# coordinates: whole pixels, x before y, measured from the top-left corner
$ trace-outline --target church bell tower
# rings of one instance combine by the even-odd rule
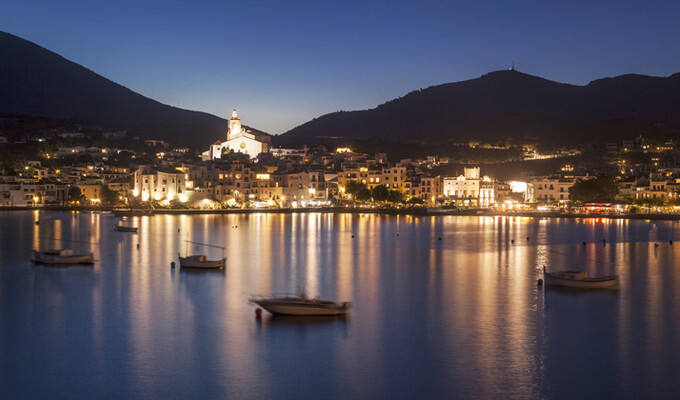
[[[242,133],[241,120],[238,118],[236,109],[233,109],[232,114],[232,118],[228,122],[227,142],[228,141],[238,136]]]

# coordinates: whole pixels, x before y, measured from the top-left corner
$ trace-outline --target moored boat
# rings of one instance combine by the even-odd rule
[[[81,254],[74,254],[72,250],[68,249],[55,249],[51,250],[39,251],[34,250],[32,257],[33,262],[45,264],[94,264],[94,257],[93,253]]]
[[[600,289],[615,288],[618,284],[618,275],[591,277],[587,276],[586,272],[582,271],[573,271],[569,270],[553,272],[547,272],[544,267],[544,278],[546,285],[567,287],[589,289]]]
[[[345,315],[351,307],[351,302],[336,303],[332,301],[306,297],[305,293],[299,293],[294,296],[288,296],[267,298],[259,297],[251,297],[248,303],[256,304],[271,313],[277,315],[314,316],[334,316]]]
[[[220,269],[226,267],[226,257],[216,260],[208,260],[206,255],[193,255],[191,256],[183,257],[179,256],[179,263],[181,268],[211,269]]]
[[[130,232],[137,233],[138,231],[138,227],[122,225],[123,224],[117,224],[114,228],[115,231],[120,232]]]
[[[135,216],[150,216],[154,215],[154,213],[152,209],[114,209],[113,212],[114,216],[118,217]]]

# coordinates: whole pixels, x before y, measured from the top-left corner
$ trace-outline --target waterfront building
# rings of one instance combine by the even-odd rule
[[[444,177],[442,180],[442,186],[443,194],[451,204],[458,206],[469,207],[489,207],[495,203],[494,180],[488,176],[480,177],[480,167],[464,167],[464,174],[457,177]]]
[[[417,197],[423,199],[429,207],[435,207],[437,201],[442,194],[441,183],[441,176],[428,176],[420,174],[422,175],[416,175],[410,178],[410,197]]]
[[[292,171],[283,171],[272,174],[273,179],[282,190],[281,206],[288,207],[304,207],[310,205],[325,205],[329,198],[329,188],[326,184],[324,171],[314,171],[294,170]],[[329,178],[335,178],[334,174]]]
[[[144,201],[152,200],[159,201],[165,200],[170,201],[178,200],[185,203],[188,199],[188,193],[186,192],[185,173],[177,170],[141,167],[134,172],[134,188],[132,192],[133,196]]]
[[[565,202],[570,200],[569,188],[573,186],[577,178],[571,177],[549,176],[551,177],[540,177],[534,178],[531,182],[534,189],[534,199],[537,201],[543,201],[550,202],[554,201]]]
[[[68,186],[53,180],[42,180],[37,182],[7,181],[0,181],[0,207],[41,207],[46,204],[63,205],[67,203],[68,195]]]
[[[406,195],[410,194],[410,189],[411,185],[408,181],[408,172],[406,167],[402,165],[396,165],[392,167],[386,167],[382,169],[382,179],[383,183],[387,186],[389,190],[396,190]]]
[[[97,203],[101,201],[101,197],[103,185],[100,183],[79,183],[74,186],[80,189],[82,195],[93,203]]]

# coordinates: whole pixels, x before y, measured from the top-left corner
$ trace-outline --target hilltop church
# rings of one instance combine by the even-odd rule
[[[207,161],[220,159],[225,151],[231,151],[244,153],[253,158],[257,157],[260,153],[269,152],[271,144],[271,137],[266,134],[258,132],[253,132],[242,129],[241,121],[237,115],[235,108],[232,113],[232,117],[228,122],[227,138],[225,142],[218,141],[211,145],[209,150],[202,153],[202,157],[203,161]]]

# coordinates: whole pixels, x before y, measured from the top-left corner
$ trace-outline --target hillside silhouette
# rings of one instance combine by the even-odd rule
[[[63,119],[75,118],[117,129],[127,129],[143,137],[165,139],[177,144],[189,146],[205,146],[226,135],[226,120],[207,113],[186,110],[166,105],[141,95],[35,44],[5,32],[0,32],[0,112],[34,115]]]
[[[435,143],[477,141],[492,143],[512,138],[547,144],[576,144],[586,141],[628,138],[632,135],[653,131],[665,134],[677,132],[680,121],[680,73],[665,78],[631,74],[597,80],[583,86],[559,83],[513,70],[491,72],[476,79],[440,85],[418,90],[369,110],[336,112],[324,115],[290,130],[276,139],[280,144],[320,140],[325,138],[374,139]]]

